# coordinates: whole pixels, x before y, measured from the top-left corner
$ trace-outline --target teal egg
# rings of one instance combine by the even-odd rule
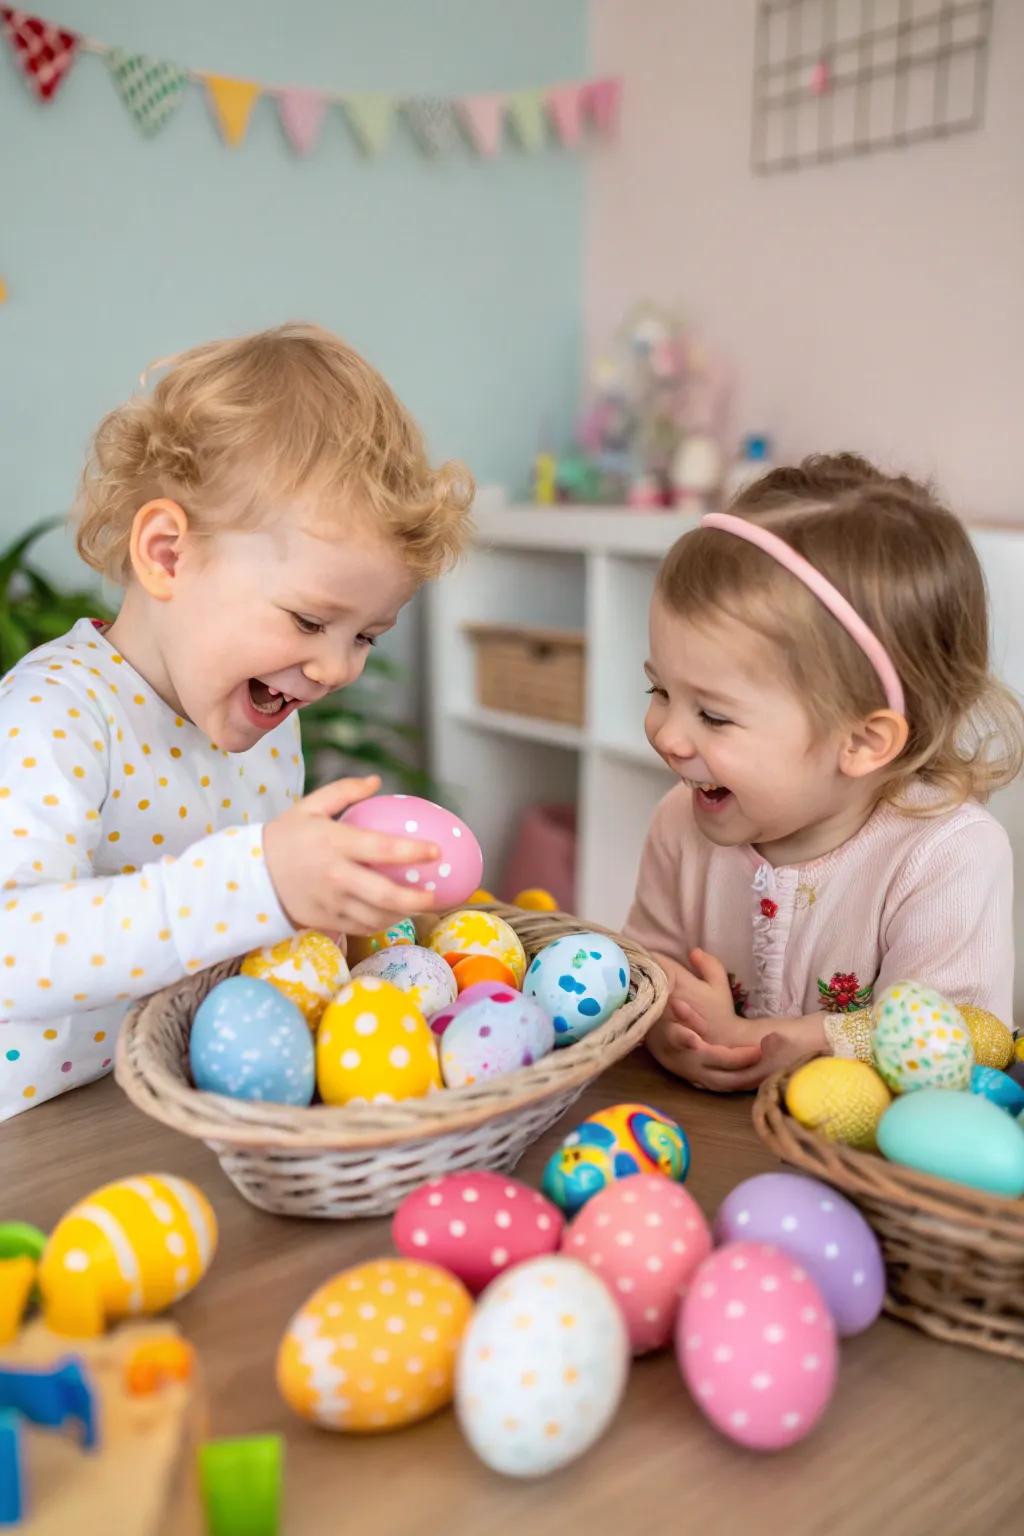
[[[992,1067],[977,1065],[972,1069],[970,1087],[972,1093],[978,1094],[1014,1116],[1019,1116],[1024,1109],[1024,1088],[1005,1072]]]
[[[1024,1130],[1016,1120],[985,1098],[975,1094],[925,1088],[896,1099],[882,1117],[876,1134],[880,1152],[892,1161],[944,1179],[1014,1199],[1024,1194]]]

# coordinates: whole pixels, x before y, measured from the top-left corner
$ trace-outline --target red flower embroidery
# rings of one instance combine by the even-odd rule
[[[774,919],[778,911],[777,903],[766,897],[761,899],[760,908],[761,914],[770,921]]]
[[[870,1006],[873,988],[873,984],[861,985],[858,976],[854,973],[837,973],[833,974],[830,982],[826,984],[822,979],[818,981],[819,1002],[822,1009],[828,1012],[854,1012]]]

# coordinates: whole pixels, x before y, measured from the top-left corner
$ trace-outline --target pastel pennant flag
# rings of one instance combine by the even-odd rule
[[[559,141],[568,148],[573,148],[579,143],[582,131],[583,98],[585,87],[578,83],[574,83],[550,88],[546,93],[547,109]]]
[[[168,120],[183,101],[183,90],[188,78],[186,72],[173,63],[113,48],[106,55],[106,64],[124,104],[143,133],[152,137]]]
[[[622,80],[616,76],[591,82],[586,88],[586,106],[594,126],[607,134],[613,131],[617,125],[622,89]]]
[[[464,97],[457,104],[458,113],[467,136],[471,144],[483,158],[491,158],[498,155],[501,145],[504,115],[504,97],[497,94]]]
[[[203,75],[216,120],[226,143],[233,148],[241,143],[247,129],[253,107],[261,92],[259,83],[214,75]]]
[[[292,88],[281,92],[278,102],[279,116],[286,135],[296,152],[301,155],[308,154],[317,142],[325,116],[327,101],[323,93],[312,89]]]
[[[454,147],[456,135],[456,120],[452,102],[443,97],[430,96],[409,99],[403,103],[404,110],[415,137],[423,152],[434,157],[448,152]]]
[[[379,154],[385,147],[390,135],[394,109],[394,100],[390,97],[376,93],[355,93],[345,97],[343,105],[346,116],[360,149],[368,156]]]
[[[66,76],[76,55],[79,39],[76,33],[60,28],[42,19],[10,7],[0,7],[0,20],[14,56],[28,85],[39,101],[44,103],[51,100]]]
[[[523,149],[531,153],[540,150],[545,142],[546,128],[543,94],[539,89],[529,89],[511,93],[507,99],[507,109],[510,122]]]

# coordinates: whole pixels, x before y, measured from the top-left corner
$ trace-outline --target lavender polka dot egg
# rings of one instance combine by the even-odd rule
[[[629,987],[629,962],[622,948],[610,937],[594,932],[584,931],[562,937],[546,947],[532,961],[523,984],[524,995],[535,997],[554,1022],[556,1047],[570,1046],[582,1039],[610,1017],[627,999]]]
[[[199,1005],[193,1021],[189,1045],[192,1075],[197,1089],[246,1100],[308,1106],[314,1091],[314,1045],[309,1026],[297,1005],[266,980],[236,974],[215,986]]]
[[[497,1077],[530,1065],[551,1052],[555,1043],[554,1027],[549,1017],[535,1000],[506,988],[490,996],[482,996],[457,1013],[444,1030],[439,1042],[442,1075],[447,1086],[454,1088]]]
[[[719,1209],[713,1226],[716,1244],[745,1240],[779,1245],[807,1270],[820,1289],[841,1336],[852,1336],[868,1328],[880,1314],[885,1294],[885,1271],[879,1244],[870,1226],[853,1204],[824,1182],[794,1174],[768,1173],[744,1181],[729,1194]]]
[[[440,850],[440,857],[435,862],[405,866],[391,864],[374,866],[383,875],[399,884],[408,884],[434,895],[439,908],[459,906],[480,886],[483,869],[483,858],[478,841],[468,826],[447,809],[420,797],[396,794],[371,797],[348,808],[340,819],[346,823],[388,836],[434,843]]]

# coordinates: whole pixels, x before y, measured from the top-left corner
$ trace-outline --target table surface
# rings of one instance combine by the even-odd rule
[[[105,1181],[139,1172],[167,1171],[193,1179],[208,1193],[220,1222],[220,1245],[211,1273],[173,1314],[199,1352],[209,1393],[212,1435],[280,1432],[286,1440],[284,1536],[481,1536],[562,1536],[584,1530],[591,1536],[655,1531],[667,1520],[681,1536],[742,1532],[890,1536],[994,1536],[1024,1529],[1021,1475],[1024,1369],[1009,1360],[937,1341],[885,1317],[865,1335],[844,1343],[837,1390],[827,1416],[806,1442],[773,1457],[744,1452],[719,1436],[704,1420],[682,1387],[671,1351],[635,1362],[620,1411],[604,1438],[583,1459],[552,1477],[524,1484],[492,1473],[473,1457],[449,1410],[409,1429],[375,1438],[316,1431],[293,1416],[276,1394],[272,1372],[280,1336],[295,1310],[321,1282],[349,1265],[391,1253],[388,1221],[308,1222],[262,1214],[237,1194],[206,1147],[143,1116],[109,1078],[26,1112],[0,1129],[3,1179],[0,1215],[51,1227],[70,1204]],[[702,1095],[669,1078],[641,1052],[608,1071],[522,1161],[517,1175],[535,1183],[556,1140],[585,1112],[621,1101],[651,1101],[685,1125],[695,1152],[688,1186],[709,1217],[736,1182],[777,1165],[752,1132],[749,1098]]]

